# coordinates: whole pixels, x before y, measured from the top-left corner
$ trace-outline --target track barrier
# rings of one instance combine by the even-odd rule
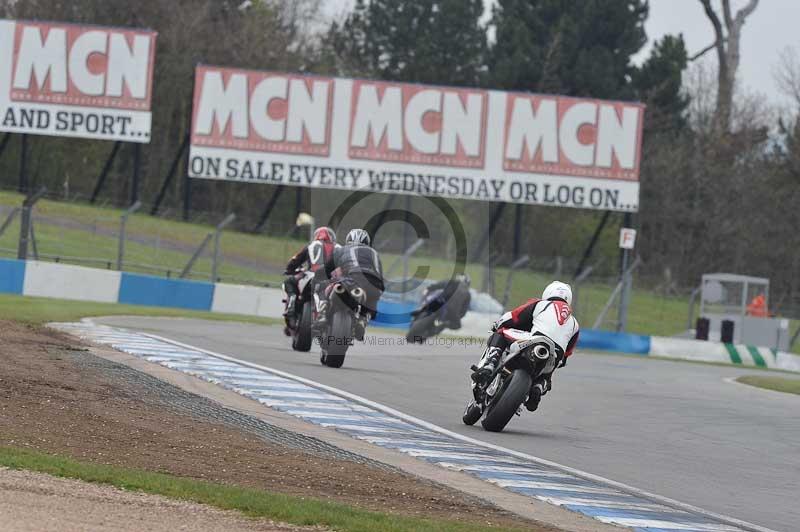
[[[166,307],[276,318],[281,317],[283,308],[281,302],[282,294],[280,289],[176,279],[37,261],[24,261],[13,259],[0,259],[0,293],[65,299]],[[682,360],[710,362],[800,372],[800,356],[763,347],[687,339],[639,335],[589,329],[582,329],[578,345],[579,349],[608,351]],[[414,304],[381,301],[373,325],[402,329],[407,327]],[[488,336],[488,326],[496,319],[495,315],[470,312],[464,317],[462,329],[444,333],[453,336],[482,338]]]

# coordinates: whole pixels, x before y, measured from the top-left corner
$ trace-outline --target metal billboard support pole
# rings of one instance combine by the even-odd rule
[[[478,262],[483,254],[484,249],[489,241],[494,230],[502,215],[505,208],[506,203],[497,203],[490,216],[489,224],[483,233],[479,241],[472,254],[472,262]]]
[[[21,144],[20,161],[18,181],[18,192],[22,193],[26,193],[28,188],[27,167],[28,137],[24,132],[21,136]]]
[[[284,185],[278,185],[274,191],[256,225],[253,229],[253,232],[257,233],[262,231],[267,222],[272,211],[284,190]]]
[[[20,234],[18,245],[18,253],[17,258],[20,260],[27,260],[28,246],[31,230],[31,218],[32,210],[37,201],[46,193],[46,187],[42,187],[35,194],[27,196],[23,202],[21,211]]]
[[[216,227],[214,237],[214,247],[212,263],[211,282],[214,283],[217,281],[217,274],[218,270],[220,241],[222,230],[236,219],[235,213],[229,213]]]
[[[133,160],[133,173],[131,185],[130,198],[131,206],[139,201],[140,179],[141,155],[141,143],[135,143],[134,145]]]
[[[182,217],[184,221],[188,221],[190,216],[192,190],[191,179],[193,179],[189,177],[189,169],[187,164],[186,170],[183,177],[183,208]],[[189,152],[187,149],[186,154],[187,158]]]
[[[187,133],[172,162],[169,170],[163,181],[158,194],[150,212],[151,215],[156,215],[167,192],[169,186],[173,178],[176,173],[180,163],[184,158],[184,153],[188,147],[190,137],[188,133]]]
[[[581,275],[586,263],[591,256],[594,248],[610,216],[611,211],[605,211],[592,236],[589,243],[586,248],[577,268],[573,276],[575,280]]]
[[[129,207],[120,217],[120,231],[118,245],[118,254],[116,267],[117,271],[122,271],[125,247],[126,235],[126,227],[129,216],[138,210],[142,206],[141,202],[137,200],[134,204]]]
[[[411,218],[411,196],[406,194],[405,201],[405,221],[403,231],[403,249],[408,251],[410,242]],[[408,277],[410,253],[404,251],[403,258],[403,289],[401,293],[401,302],[405,302],[406,298],[406,292]]]
[[[94,204],[106,180],[112,165],[122,144],[122,141],[116,141],[108,158],[105,163],[94,188],[89,203]]]
[[[3,138],[0,142],[0,157],[3,154],[9,142],[11,137],[11,133],[9,132],[5,134]]]
[[[624,247],[621,254],[620,275],[621,288],[617,330],[619,332],[626,332],[628,319],[628,310],[630,302],[630,296],[632,281],[632,268],[628,269],[628,265],[630,258],[630,249]],[[623,218],[623,228],[632,228],[632,213],[626,212]]]
[[[38,247],[34,227],[34,223],[31,218],[29,227],[30,229],[30,239],[31,247],[33,255],[33,259],[37,262],[39,259]]]
[[[520,256],[521,240],[521,232],[523,213],[523,204],[517,203],[515,206],[514,229],[513,248],[512,256],[515,261]]]

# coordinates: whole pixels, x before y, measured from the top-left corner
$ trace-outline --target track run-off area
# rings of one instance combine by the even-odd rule
[[[800,397],[729,383],[728,379],[759,370],[660,360],[632,355],[613,355],[577,352],[566,367],[556,372],[553,391],[545,397],[539,410],[513,419],[502,434],[487,433],[478,425],[469,428],[459,421],[469,394],[469,366],[479,358],[483,345],[445,338],[425,345],[406,345],[398,335],[368,331],[366,343],[356,343],[348,352],[344,367],[337,369],[320,366],[317,346],[309,353],[295,353],[280,328],[248,324],[181,319],[114,317],[93,320],[98,323],[154,335],[301,377],[357,395],[456,433],[602,477],[712,512],[778,531],[795,530],[800,518]]]

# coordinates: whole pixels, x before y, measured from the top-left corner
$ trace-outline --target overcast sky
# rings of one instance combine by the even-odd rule
[[[743,30],[741,47],[740,84],[746,91],[762,93],[771,101],[777,103],[783,99],[775,84],[772,73],[777,63],[780,52],[788,46],[800,47],[800,33],[797,29],[800,22],[800,0],[761,0],[757,9],[747,20]],[[683,33],[690,56],[713,42],[713,28],[705,15],[699,0],[650,0],[650,15],[646,25],[647,34],[651,41],[667,34]],[[331,14],[340,14],[348,9],[354,0],[326,0],[326,11]],[[748,0],[731,0],[734,10],[746,4]],[[636,58],[637,62],[649,54],[650,43]],[[487,7],[495,0],[485,0]],[[713,1],[719,8],[720,0]]]
[[[756,10],[748,19],[742,31],[741,58],[739,80],[744,90],[762,93],[773,102],[781,101],[782,96],[775,85],[772,74],[781,51],[789,46],[800,48],[800,34],[797,30],[797,25],[800,20],[800,0],[761,0]],[[651,0],[650,15],[646,25],[647,34],[651,41],[668,33],[683,33],[690,56],[713,42],[713,29],[704,12],[699,0]],[[732,6],[735,10],[746,4],[746,0],[732,0]],[[648,55],[649,45],[640,55]],[[718,6],[722,2],[714,0]]]

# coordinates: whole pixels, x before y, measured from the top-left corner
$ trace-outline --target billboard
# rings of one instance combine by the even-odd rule
[[[0,20],[0,131],[148,143],[151,135],[151,114],[152,84],[156,39],[155,31],[40,22]]]
[[[642,104],[496,91],[253,71],[200,65],[196,68],[189,175],[196,178],[379,192],[635,212],[638,208],[639,175],[644,108]]]

